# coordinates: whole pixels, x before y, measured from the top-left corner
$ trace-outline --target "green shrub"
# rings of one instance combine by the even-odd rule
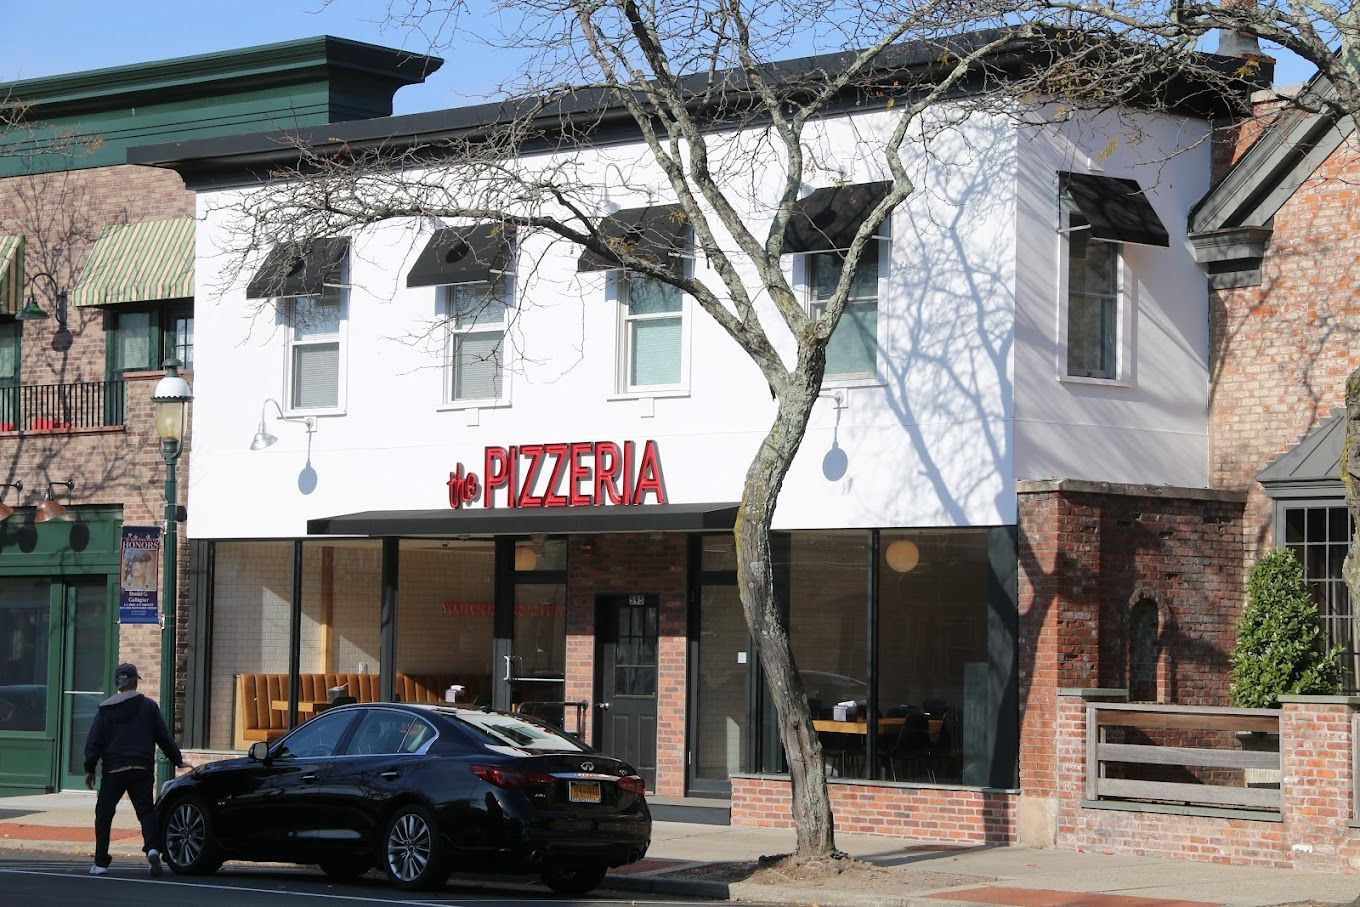
[[[1248,583],[1248,600],[1237,628],[1236,647],[1230,659],[1232,675],[1230,694],[1233,702],[1242,707],[1274,707],[1282,694],[1333,694],[1340,691],[1340,650],[1323,651],[1321,644],[1318,609],[1305,587],[1302,567],[1289,549],[1275,549],[1265,554],[1253,568]]]

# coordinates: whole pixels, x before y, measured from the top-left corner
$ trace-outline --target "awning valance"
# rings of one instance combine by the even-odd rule
[[[601,220],[598,229],[608,245],[622,254],[660,264],[677,273],[682,272],[689,247],[689,221],[680,205],[663,205],[621,210]],[[578,259],[578,271],[584,272],[617,269],[625,265],[615,256],[601,255],[587,249]]]
[[[97,306],[174,299],[191,298],[194,294],[195,226],[193,217],[107,226],[94,246],[72,293],[72,304],[76,306]]]
[[[1140,186],[1135,180],[1059,171],[1059,191],[1067,195],[1073,205],[1090,224],[1089,237],[1099,240],[1162,247],[1169,246],[1168,233]]]
[[[24,280],[24,237],[11,235],[0,234],[0,314],[15,314],[21,305]]]
[[[510,268],[514,228],[498,223],[484,223],[468,226],[444,228],[435,232],[409,272],[407,280],[407,287],[415,287],[491,281],[503,275]]]
[[[444,509],[408,511],[369,511],[308,520],[307,529],[309,535],[390,536],[435,536],[560,533],[609,533],[730,530],[734,527],[738,505],[734,503],[701,503],[547,508]]]
[[[782,250],[783,254],[839,250],[848,249],[854,236],[873,210],[888,195],[892,183],[885,181],[818,189],[794,203],[787,225]]]
[[[331,237],[314,240],[308,243],[281,243],[269,252],[263,264],[248,284],[246,296],[252,299],[322,295],[324,285],[339,283],[349,250],[349,238]]]

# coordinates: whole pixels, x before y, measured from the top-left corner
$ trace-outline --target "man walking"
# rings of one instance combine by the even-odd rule
[[[95,815],[96,854],[90,875],[105,875],[111,862],[109,850],[112,821],[118,804],[125,792],[129,795],[140,824],[151,876],[159,875],[161,871],[159,832],[153,801],[155,748],[158,744],[169,760],[179,768],[184,765],[180,749],[174,741],[157,705],[137,691],[139,676],[136,665],[125,663],[118,666],[115,675],[116,693],[101,703],[88,735],[85,750],[85,781],[87,788],[94,789],[96,763],[103,762]]]

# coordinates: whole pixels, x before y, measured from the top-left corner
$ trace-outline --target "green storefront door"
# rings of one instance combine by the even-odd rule
[[[112,581],[106,574],[90,577],[55,578],[47,576],[0,577],[0,795],[79,787],[83,784],[83,750],[85,737],[99,702],[108,694],[111,648],[109,615]]]
[[[69,580],[61,585],[63,601],[63,687],[60,715],[61,727],[59,784],[64,789],[75,789],[83,786],[84,776],[83,761],[85,740],[100,702],[109,695],[108,687],[111,674],[109,637],[111,625],[109,614],[111,594],[107,578],[102,576]]]

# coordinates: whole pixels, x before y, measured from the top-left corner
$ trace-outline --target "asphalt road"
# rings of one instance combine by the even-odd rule
[[[158,878],[149,878],[145,864],[117,860],[107,876],[89,877],[89,861],[73,859],[69,854],[53,855],[26,852],[0,855],[0,902],[16,905],[70,905],[97,904],[101,907],[136,907],[191,904],[195,907],[250,904],[265,907],[281,904],[338,907],[395,903],[433,907],[478,907],[484,905],[550,907],[566,905],[617,905],[624,903],[650,905],[692,905],[703,902],[603,895],[571,900],[532,891],[501,891],[458,884],[457,877],[441,892],[403,893],[376,876],[345,885],[331,883],[317,871],[286,867],[226,866],[211,878],[178,876],[167,871]]]

